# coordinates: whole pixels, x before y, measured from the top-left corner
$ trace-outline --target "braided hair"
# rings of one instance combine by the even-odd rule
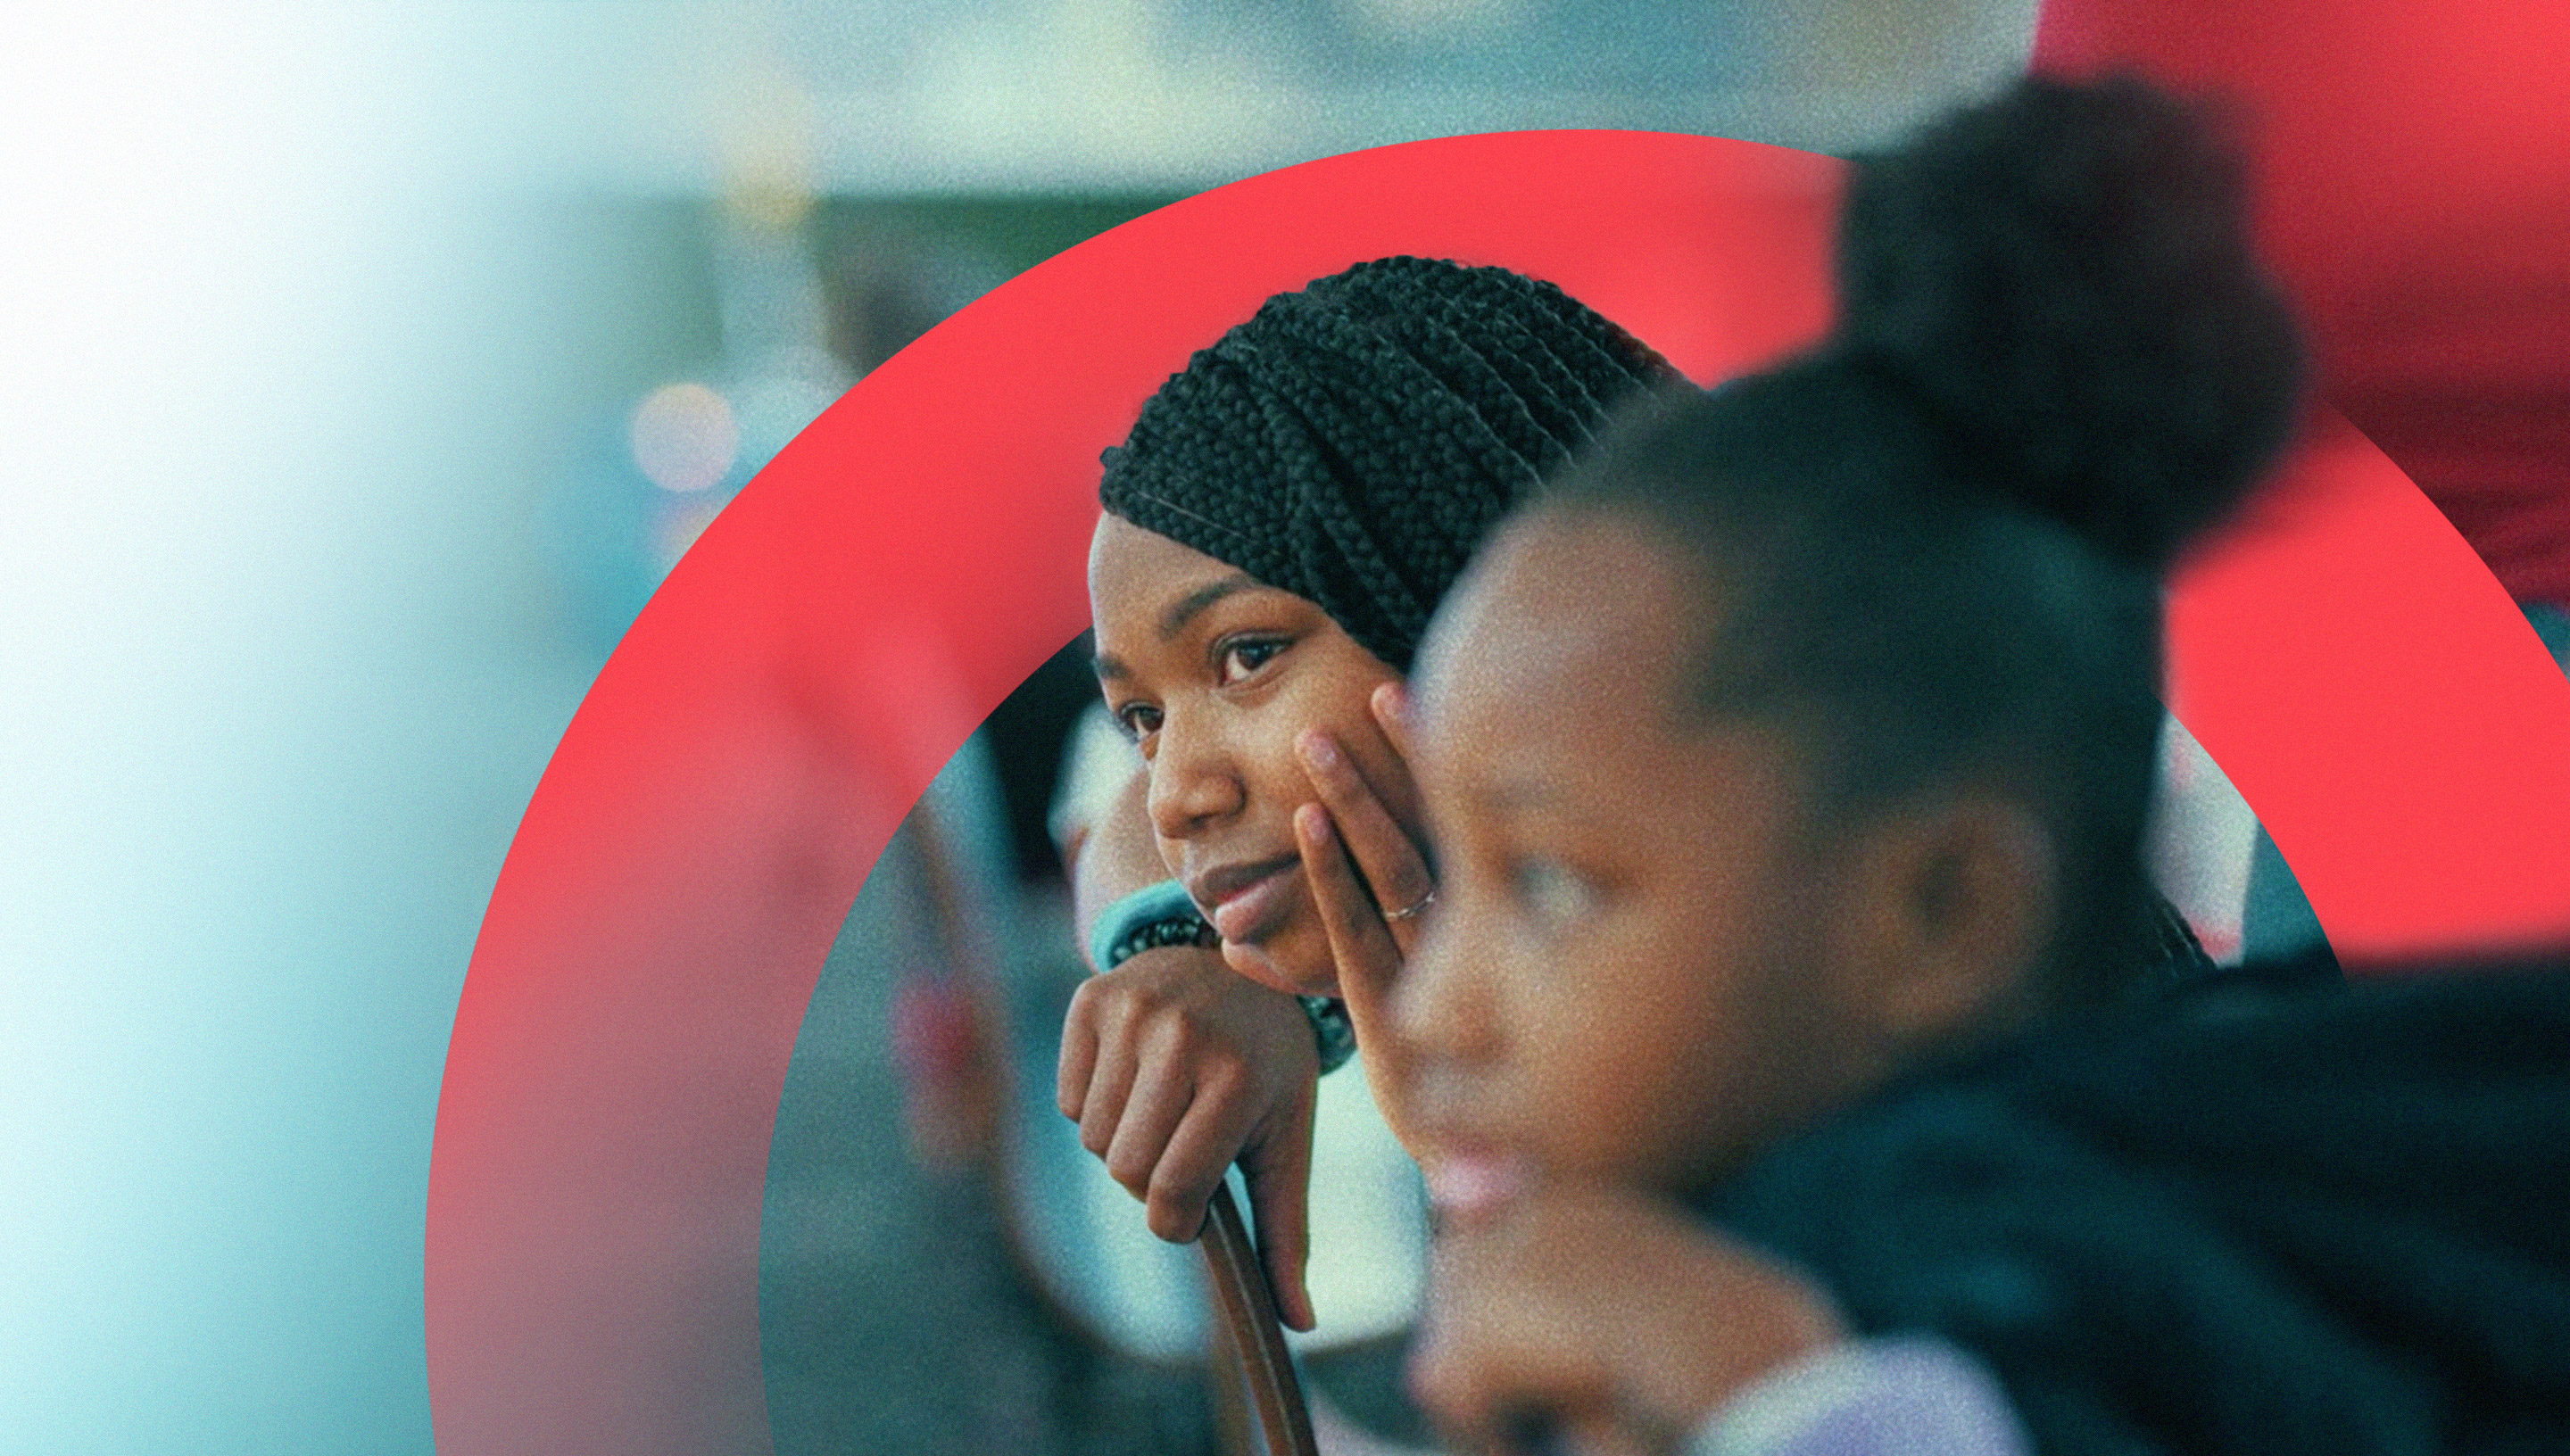
[[[1500,269],[1407,256],[1370,261],[1268,300],[1253,317],[1195,356],[1147,401],[1124,444],[1103,453],[1100,501],[1106,512],[1238,567],[1263,583],[1311,599],[1376,656],[1406,674],[1431,614],[1489,531],[1545,476],[1581,448],[1617,401],[1678,376],[1660,356],[1553,285]]]
[[[1817,828],[1850,825],[1932,785],[1968,778],[2002,787],[2043,818],[2062,854],[2063,922],[2046,975],[2056,998],[2081,1002],[2122,993],[2161,923],[2139,854],[2156,761],[2162,581],[2186,545],[2236,507],[2282,446],[2297,415],[2301,362],[2291,314],[2251,254],[2242,168],[2192,111],[2128,77],[2079,86],[2033,78],[1855,168],[1838,234],[1841,315],[1830,338],[1801,359],[1648,412],[1548,489],[1554,509],[1631,511],[1683,551],[1720,595],[1694,668],[1694,711],[1787,720],[1812,749]]]

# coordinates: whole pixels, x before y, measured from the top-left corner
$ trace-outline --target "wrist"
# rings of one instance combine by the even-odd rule
[[[1173,946],[1214,946],[1220,938],[1199,913],[1179,882],[1170,879],[1128,894],[1101,910],[1091,923],[1087,945],[1090,962],[1099,973],[1112,970],[1142,951]],[[1356,1051],[1355,1033],[1343,1000],[1298,994],[1295,998],[1313,1034],[1319,1072],[1325,1074],[1345,1064]]]
[[[1352,1058],[1357,1048],[1355,1033],[1344,1001],[1330,997],[1298,995],[1296,999],[1312,1028],[1315,1039],[1319,1073],[1325,1075],[1337,1069]]]

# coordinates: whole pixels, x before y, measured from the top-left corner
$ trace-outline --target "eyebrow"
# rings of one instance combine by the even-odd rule
[[[1173,639],[1193,618],[1218,601],[1244,590],[1259,589],[1262,584],[1244,572],[1236,572],[1190,591],[1165,609],[1157,624],[1157,638],[1163,642]],[[1112,653],[1098,652],[1092,656],[1092,670],[1101,681],[1110,681],[1131,676],[1130,669]]]
[[[1244,590],[1257,588],[1261,584],[1244,572],[1236,572],[1199,587],[1172,603],[1162,614],[1158,624],[1159,639],[1164,642],[1171,640],[1197,615],[1221,599]]]

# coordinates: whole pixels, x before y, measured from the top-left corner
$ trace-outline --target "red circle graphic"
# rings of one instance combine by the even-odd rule
[[[1269,294],[1371,256],[1410,251],[1501,264],[1554,280],[1659,346],[1700,380],[1751,365],[1816,334],[1826,319],[1825,237],[1839,168],[1825,159],[1701,137],[1550,132],[1411,144],[1288,169],[1177,203],[1073,249],[1000,288],[882,367],[798,438],[706,532],[645,609],[581,706],[526,813],[486,916],[456,1018],[435,1131],[425,1265],[429,1377],[440,1452],[752,1452],[767,1449],[757,1333],[756,1243],[769,1134],[796,1029],[827,948],[876,853],[928,779],[1004,694],[1083,624],[1082,546],[1094,516],[1094,464],[1159,380]],[[2275,831],[2333,935],[2355,952],[2570,928],[2570,885],[2534,872],[2570,822],[2570,693],[2488,572],[2397,471],[2349,430],[2306,454],[2260,521],[2202,563],[2174,604],[2174,688],[2180,712]]]

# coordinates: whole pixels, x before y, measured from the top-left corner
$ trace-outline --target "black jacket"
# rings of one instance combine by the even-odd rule
[[[2145,1014],[2045,1032],[1962,1064],[1919,1076],[1764,1156],[1705,1202],[1704,1213],[1818,1276],[1863,1332],[1933,1331],[1978,1354],[1997,1373],[2044,1453],[2253,1452],[2258,1456],[2570,1451],[2570,956],[2552,962],[2442,970],[2290,993],[2200,991]]]

